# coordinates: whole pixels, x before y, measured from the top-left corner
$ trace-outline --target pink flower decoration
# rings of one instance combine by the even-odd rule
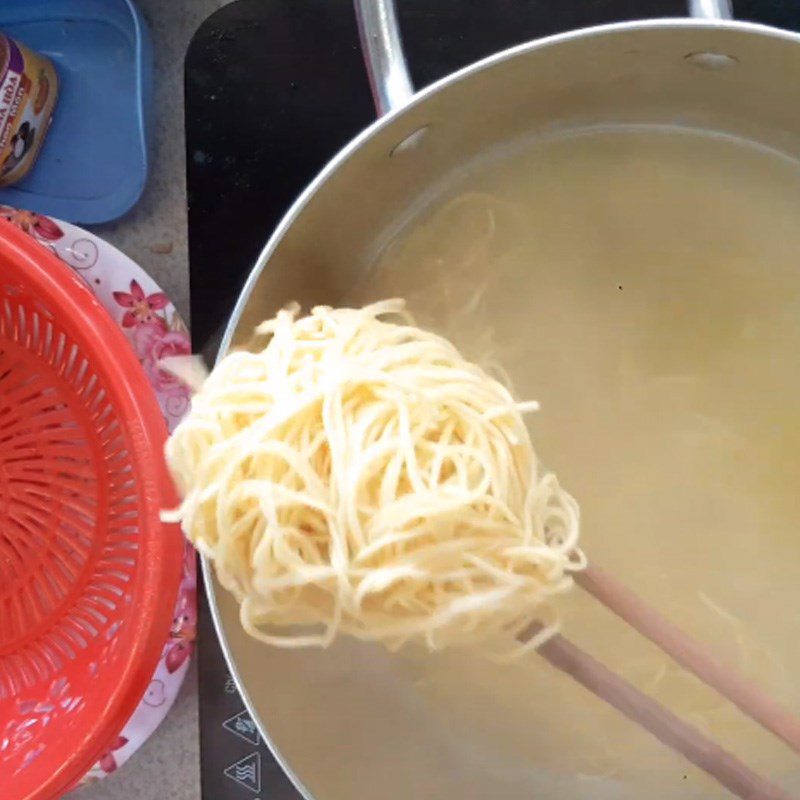
[[[34,237],[47,241],[55,241],[63,237],[63,231],[54,221],[47,217],[36,213],[2,205],[0,209],[0,216]]]
[[[165,321],[154,312],[166,308],[169,303],[167,296],[162,292],[146,295],[137,280],[131,280],[130,287],[130,292],[114,292],[113,296],[116,302],[121,306],[128,309],[125,313],[122,320],[122,326],[128,328],[136,327],[137,325],[154,323],[161,326],[165,331],[167,327]]]
[[[119,736],[108,750],[102,754],[98,762],[101,768],[106,773],[114,772],[117,768],[117,764],[113,752],[122,748],[128,743],[128,739],[124,737]]]
[[[183,579],[186,590],[195,590],[196,586],[196,566],[197,554],[194,548],[187,542],[184,554],[184,577]]]
[[[189,394],[189,390],[171,373],[159,367],[159,361],[167,357],[190,355],[191,347],[188,336],[184,332],[170,331],[155,321],[137,325],[134,331],[134,344],[136,351],[151,382],[157,392],[161,394]]]
[[[193,649],[193,644],[186,642],[180,641],[170,646],[165,657],[165,664],[167,671],[171,674],[177,671],[190,657]]]
[[[186,587],[181,589],[179,600],[176,606],[175,615],[171,629],[170,634],[173,639],[182,639],[193,641],[196,636],[197,620],[196,597],[196,591],[194,587]]]
[[[194,587],[182,588],[170,634],[173,641],[168,647],[165,658],[165,665],[169,673],[173,673],[182,666],[191,655],[196,637],[197,622],[196,591]]]

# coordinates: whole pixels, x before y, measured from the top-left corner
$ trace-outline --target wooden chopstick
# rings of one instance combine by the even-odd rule
[[[782,740],[800,754],[800,719],[793,714],[758,686],[718,661],[709,648],[688,635],[610,574],[595,565],[591,565],[574,576],[577,584],[684,667],[737,706],[746,714]]]
[[[538,647],[537,652],[554,667],[567,674],[587,689],[686,758],[743,800],[792,800],[791,796],[780,787],[750,770],[743,762],[674,714],[565,638],[557,633]],[[541,623],[533,623],[517,638],[524,643],[542,629]]]

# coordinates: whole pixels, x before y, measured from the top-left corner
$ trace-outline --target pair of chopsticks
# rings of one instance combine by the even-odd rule
[[[540,646],[537,652],[553,666],[566,674],[704,771],[742,800],[792,800],[791,796],[779,786],[754,772],[735,756],[562,636],[558,633]],[[680,664],[733,703],[745,713],[800,754],[800,720],[756,685],[717,661],[708,648],[690,637],[620,582],[600,568],[593,565],[575,576],[576,583]],[[534,621],[518,637],[520,641],[527,641],[542,629],[542,625]]]

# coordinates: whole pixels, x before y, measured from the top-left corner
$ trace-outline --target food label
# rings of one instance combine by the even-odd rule
[[[49,61],[0,33],[0,185],[6,185],[21,179],[34,162],[50,122],[57,91],[57,76]]]

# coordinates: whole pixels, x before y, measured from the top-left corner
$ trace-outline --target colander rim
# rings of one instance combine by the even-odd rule
[[[166,424],[151,385],[131,345],[119,327],[83,281],[57,257],[12,223],[0,219],[0,260],[11,262],[11,271],[23,276],[27,286],[50,307],[74,318],[77,343],[92,361],[93,369],[103,380],[110,400],[127,435],[140,497],[147,513],[141,516],[142,547],[137,551],[137,577],[132,587],[136,611],[128,616],[126,637],[135,643],[114,681],[108,683],[109,693],[102,718],[93,721],[92,728],[76,735],[62,751],[64,758],[44,760],[44,754],[21,773],[47,764],[46,774],[39,783],[15,795],[16,800],[53,800],[75,787],[120,732],[145,693],[159,659],[169,629],[184,556],[183,538],[176,526],[161,524],[158,512],[178,502],[162,453],[167,434]]]

